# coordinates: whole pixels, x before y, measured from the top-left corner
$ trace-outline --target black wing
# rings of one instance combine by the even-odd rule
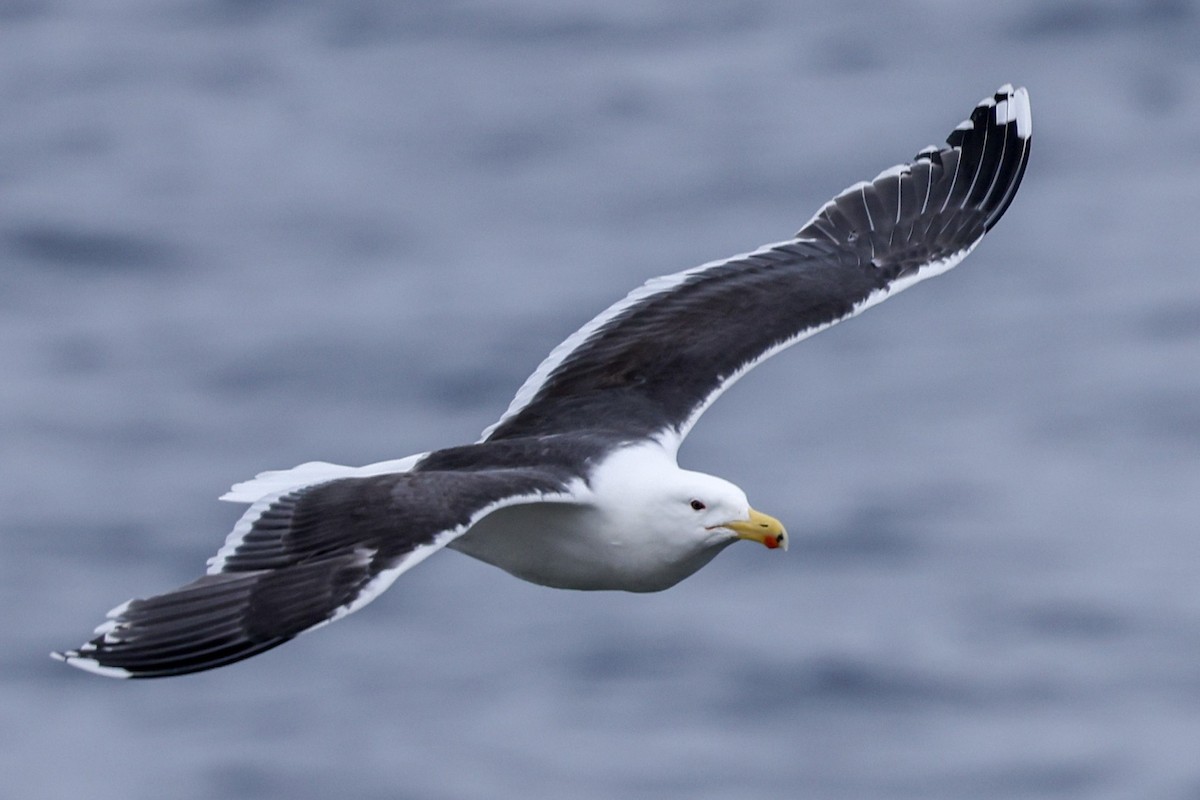
[[[511,468],[448,472],[428,471],[342,479],[265,498],[247,511],[203,577],[165,594],[130,601],[112,610],[94,638],[76,650],[53,654],[76,667],[114,677],[154,677],[184,674],[226,665],[278,646],[305,631],[356,611],[386,589],[399,575],[468,530],[479,519],[498,508],[521,503],[569,499],[569,475],[561,469]]]
[[[504,416],[483,435],[488,440],[602,427],[632,438],[663,436],[678,443],[710,403],[748,369],[781,349],[861,311],[916,282],[949,269],[964,258],[1007,209],[1022,179],[1029,153],[1031,126],[1027,92],[1007,86],[985,100],[950,134],[945,147],[922,150],[914,160],[850,188],[825,205],[790,241],[769,245],[754,252],[651,281],[605,311],[556,348],[520,390]]]

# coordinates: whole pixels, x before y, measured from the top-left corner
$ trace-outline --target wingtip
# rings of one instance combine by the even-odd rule
[[[133,674],[128,670],[122,668],[105,666],[77,650],[62,651],[53,651],[49,654],[51,659],[61,662],[80,670],[105,677],[120,679],[129,679]]]
[[[1025,87],[1013,88],[1012,84],[1005,84],[994,94],[996,119],[997,124],[1007,124],[1015,122],[1017,135],[1024,140],[1030,138],[1032,131],[1031,110],[1028,91]]]
[[[1032,128],[1031,105],[1028,90],[1024,87],[1022,87],[1014,93],[1014,97],[1018,102],[1017,121],[1018,131],[1018,135],[1024,138],[1030,138],[1032,133]]]
[[[1029,96],[1026,88],[1006,83],[977,103],[969,116],[950,131],[944,146],[928,146],[919,150],[911,162],[882,170],[872,182],[861,182],[848,187],[823,206],[797,233],[797,238],[834,239],[845,236],[845,245],[857,240],[873,260],[881,250],[894,246],[896,231],[890,227],[907,226],[900,232],[903,239],[918,231],[935,239],[953,239],[973,236],[973,217],[961,216],[956,221],[928,216],[970,210],[983,214],[979,235],[990,229],[1006,210],[1020,184],[1027,161],[1032,130]],[[926,216],[926,223],[913,228],[915,217]],[[944,172],[950,180],[937,181]]]

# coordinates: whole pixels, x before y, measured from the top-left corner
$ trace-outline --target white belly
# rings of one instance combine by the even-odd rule
[[[501,509],[483,519],[466,534],[448,546],[533,583],[558,588],[593,590],[657,591],[668,588],[707,564],[723,547],[689,547],[681,550],[677,539],[648,537],[646,532],[615,526],[594,506],[553,503],[538,503]]]

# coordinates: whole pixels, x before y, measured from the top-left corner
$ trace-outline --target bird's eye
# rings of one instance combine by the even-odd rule
[[[693,499],[690,503],[691,508],[696,511],[700,511],[705,509],[706,507],[705,503],[697,499]]]

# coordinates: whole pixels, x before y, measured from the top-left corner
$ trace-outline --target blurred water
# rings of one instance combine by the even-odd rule
[[[1200,7],[1194,2],[632,2],[120,2],[18,0],[0,6],[0,598],[7,646],[0,655],[0,766],[5,796],[118,798],[795,797],[1194,798],[1200,796],[1200,542],[1200,228]],[[681,586],[655,597],[552,592],[448,552],[419,567],[362,614],[241,665],[184,679],[127,684],[103,681],[50,662],[47,651],[79,643],[110,605],[194,578],[240,511],[212,499],[236,479],[315,458],[359,464],[474,439],[545,353],[576,326],[642,280],[786,237],[833,193],[941,139],[978,98],[1008,80],[1031,87],[1037,138],[1025,184],[1002,224],[963,267],[760,367],[711,410],[684,447],[684,465],[728,476],[794,531],[788,556],[735,547]]]

